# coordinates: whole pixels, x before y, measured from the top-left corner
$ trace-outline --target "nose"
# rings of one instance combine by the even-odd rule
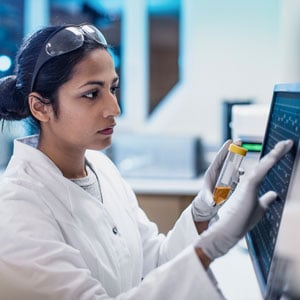
[[[120,107],[117,100],[116,96],[111,94],[111,95],[107,97],[105,107],[103,111],[103,114],[104,118],[112,117],[116,117],[116,116],[120,115]]]

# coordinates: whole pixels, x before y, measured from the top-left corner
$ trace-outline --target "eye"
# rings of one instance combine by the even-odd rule
[[[116,95],[118,88],[119,90],[119,85],[118,85],[111,87],[111,93],[115,95]]]
[[[90,91],[82,95],[84,98],[93,99],[97,98],[97,97],[99,93],[99,91],[97,90],[92,90],[94,91]]]

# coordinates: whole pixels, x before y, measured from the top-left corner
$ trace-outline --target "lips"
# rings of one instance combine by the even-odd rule
[[[107,128],[104,129],[99,131],[101,134],[107,135],[111,135],[113,132],[113,128],[111,127]]]
[[[113,134],[113,129],[115,125],[115,124],[112,126],[108,127],[101,130],[99,130],[99,134],[100,133],[104,135],[109,135]]]

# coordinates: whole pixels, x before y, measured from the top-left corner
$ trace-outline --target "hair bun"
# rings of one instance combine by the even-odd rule
[[[10,75],[0,79],[0,119],[7,120],[20,120],[28,116],[28,106],[25,105],[23,96],[19,94],[16,88],[16,84],[17,80],[15,75]]]

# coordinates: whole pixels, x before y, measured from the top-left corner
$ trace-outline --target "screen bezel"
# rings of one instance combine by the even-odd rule
[[[276,250],[277,240],[276,240],[271,263],[268,275],[266,281],[265,279],[258,259],[259,253],[256,253],[253,239],[250,231],[246,236],[246,240],[249,252],[253,265],[258,282],[264,299],[268,299],[268,295],[272,294],[271,288],[273,288],[272,281],[272,270],[276,268],[274,260],[274,254]],[[264,155],[264,151],[266,146],[266,143],[270,128],[270,123],[273,111],[277,96],[283,93],[295,95],[299,94],[299,102],[300,100],[300,83],[294,83],[292,84],[281,84],[275,85],[273,92],[271,104],[264,137],[262,150],[261,153],[260,158]],[[289,198],[291,193],[290,188],[294,181],[296,165],[299,163],[294,164],[299,156],[299,139],[298,141],[297,149],[294,162],[290,181],[285,200],[284,207]],[[284,210],[283,210],[281,218],[282,221],[284,214]],[[277,237],[280,230],[280,225],[277,235]]]

